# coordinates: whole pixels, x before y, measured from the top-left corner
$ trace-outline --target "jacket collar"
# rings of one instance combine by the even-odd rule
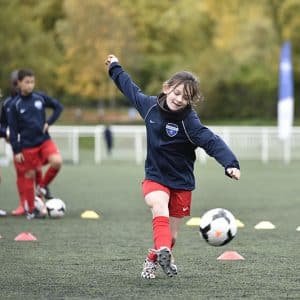
[[[160,112],[163,118],[168,120],[179,121],[184,120],[184,119],[186,116],[191,110],[191,105],[189,104],[185,107],[184,108],[177,111],[171,111],[167,105],[166,100],[166,94],[162,93],[160,93],[157,98],[157,102],[159,109]]]

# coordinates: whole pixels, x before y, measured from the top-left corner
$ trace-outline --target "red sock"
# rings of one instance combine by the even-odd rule
[[[40,185],[40,186],[44,187],[48,186],[48,185],[56,176],[60,169],[52,168],[54,167],[49,167]]]
[[[33,211],[35,207],[34,204],[35,194],[35,190],[34,183],[35,185],[35,180],[31,178],[28,178],[24,177],[22,181],[23,185],[23,188],[22,188],[24,195],[24,201],[27,201],[28,209],[29,213]]]
[[[161,216],[156,216],[152,221],[153,227],[153,231],[154,247],[157,251],[160,247],[167,247],[171,250],[172,239],[169,221],[169,217]],[[147,258],[152,261],[156,261],[157,259],[157,254],[154,252],[150,251]]]
[[[151,251],[150,251],[148,255],[148,259],[152,261],[156,261],[157,259],[157,254],[155,252]],[[176,239],[172,238],[171,243],[171,247],[170,249],[172,250],[176,242]],[[154,219],[153,221],[153,226],[154,224]],[[157,249],[160,249],[158,248],[154,247]],[[162,216],[161,218],[163,218]],[[155,222],[157,222],[156,220]]]
[[[16,181],[19,197],[20,204],[23,208],[24,206],[25,200],[24,189],[24,185],[25,185],[24,181],[24,177],[22,176],[17,175],[18,177],[17,176],[17,181]]]
[[[155,262],[157,259],[157,254],[154,252],[150,251],[147,258],[148,258],[148,260]]]
[[[43,169],[40,168],[36,169],[36,185],[39,185],[40,186],[42,182],[42,170]]]
[[[162,216],[158,216],[153,219],[153,236],[155,248],[156,250],[160,248],[161,247],[168,247],[170,250],[171,246],[172,239],[169,221],[169,217]]]

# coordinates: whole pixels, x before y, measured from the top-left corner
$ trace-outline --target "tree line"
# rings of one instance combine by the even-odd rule
[[[228,0],[224,1],[214,0],[134,0],[88,0],[84,1],[78,0],[0,0],[0,87],[4,95],[8,93],[8,85],[9,75],[12,70],[24,67],[33,69],[36,73],[38,88],[54,95],[66,105],[81,105],[101,102],[105,105],[112,103],[122,104],[126,103],[121,95],[113,86],[107,75],[104,63],[107,54],[114,53],[119,57],[122,64],[142,89],[148,94],[158,94],[164,81],[173,73],[180,70],[190,70],[199,76],[205,100],[199,107],[200,113],[208,119],[225,118],[264,118],[271,119],[276,116],[279,56],[282,43],[288,39],[292,44],[295,85],[296,115],[300,114],[298,103],[300,82],[300,20],[298,16],[300,9],[300,0]]]

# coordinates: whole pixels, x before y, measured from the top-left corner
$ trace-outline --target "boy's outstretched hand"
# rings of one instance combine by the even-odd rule
[[[105,61],[105,64],[108,68],[110,64],[114,62],[118,62],[118,58],[115,56],[116,55],[110,54]]]
[[[240,178],[240,170],[236,168],[228,168],[227,167],[226,172],[232,179],[239,180]]]

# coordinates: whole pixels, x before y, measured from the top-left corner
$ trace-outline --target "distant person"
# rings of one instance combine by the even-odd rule
[[[82,114],[82,109],[78,107],[76,109],[75,107],[74,116],[75,122],[81,122],[82,120],[83,112]]]
[[[8,115],[8,120],[10,135],[10,140],[14,155],[14,159],[20,170],[24,196],[26,200],[28,208],[27,215],[28,219],[43,217],[34,205],[36,170],[40,169],[46,162],[49,166],[44,175],[40,180],[39,189],[40,196],[45,196],[47,193],[47,187],[57,175],[61,168],[62,164],[62,158],[57,147],[51,138],[48,131],[50,126],[58,119],[64,107],[56,100],[41,92],[34,92],[35,82],[35,76],[33,71],[28,69],[22,69],[18,71],[18,83],[19,93],[14,99]],[[46,108],[51,108],[53,112],[46,120]]]
[[[97,113],[98,121],[100,122],[104,119],[105,115],[105,111],[103,103],[100,101],[98,104]]]
[[[113,146],[113,135],[111,129],[109,125],[108,124],[105,128],[104,133],[104,137],[106,145],[107,153],[109,155],[111,155]]]
[[[141,277],[147,279],[153,279],[159,264],[167,276],[171,277],[177,274],[177,267],[171,252],[176,242],[179,230],[180,220],[184,217],[190,215],[192,191],[195,187],[194,166],[196,157],[195,152],[197,147],[203,148],[209,155],[213,157],[224,167],[226,175],[236,180],[240,179],[239,161],[223,140],[202,124],[193,106],[202,97],[197,78],[190,72],[182,71],[175,74],[162,85],[162,92],[157,96],[148,96],[144,94],[120,65],[116,56],[110,54],[106,61],[109,74],[119,89],[131,102],[145,121],[147,133],[147,156],[145,164],[145,177],[142,188],[146,203],[151,210],[153,219],[152,224],[154,247],[149,253],[144,263]]]

